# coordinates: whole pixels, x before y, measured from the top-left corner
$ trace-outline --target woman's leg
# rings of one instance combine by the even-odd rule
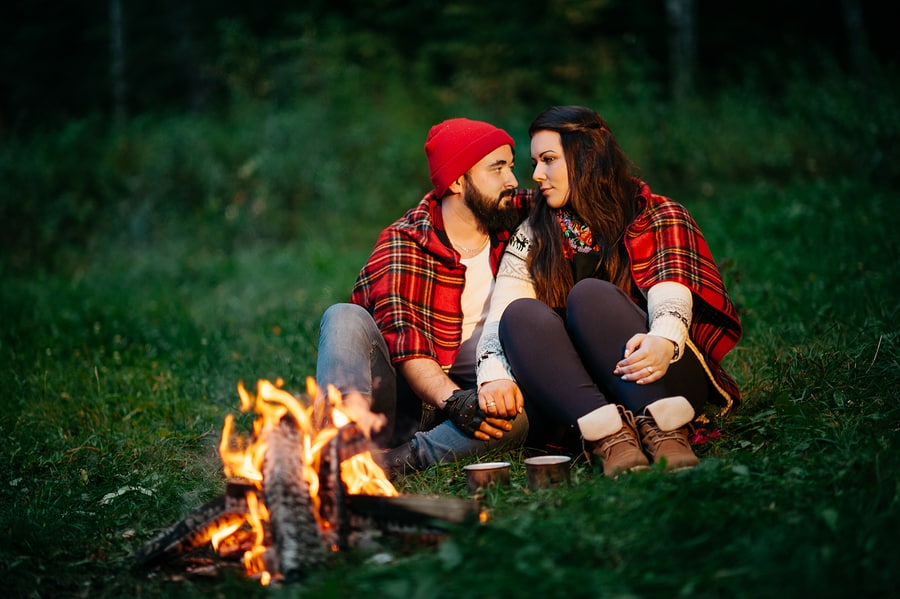
[[[511,303],[506,309],[500,323],[500,337],[510,365],[526,400],[526,406],[532,404],[549,416],[567,425],[575,427],[585,443],[585,453],[601,459],[605,476],[613,476],[623,471],[645,468],[649,465],[638,440],[633,416],[607,400],[607,396],[600,390],[585,367],[581,357],[573,344],[562,318],[545,304],[535,299],[520,299]]]
[[[633,381],[625,381],[613,373],[616,363],[624,357],[624,345],[634,334],[648,332],[647,315],[621,289],[608,282],[597,279],[585,279],[578,283],[569,294],[567,310],[567,321],[569,333],[591,377],[613,402],[621,404],[635,414],[641,414],[647,406],[661,399],[680,396],[687,398],[696,413],[700,413],[708,398],[708,384],[705,373],[696,357],[689,351],[677,362],[670,364],[665,376],[654,383],[640,385]]]
[[[705,373],[696,357],[689,351],[677,362],[670,364],[663,378],[651,384],[638,384],[632,381],[625,381],[613,374],[614,366],[624,355],[625,344],[634,334],[647,332],[646,314],[621,290],[607,282],[593,279],[580,281],[570,293],[568,300],[568,324],[573,339],[591,375],[613,400],[627,408],[626,419],[636,414],[635,423],[644,450],[654,463],[664,463],[668,469],[690,468],[700,462],[689,445],[686,425],[700,412],[707,400],[708,384]]]
[[[574,425],[581,416],[609,403],[584,367],[581,358],[572,343],[562,318],[544,303],[530,297],[513,301],[506,309],[500,321],[499,334],[508,360],[518,383],[527,401],[533,402],[548,416],[567,425]]]

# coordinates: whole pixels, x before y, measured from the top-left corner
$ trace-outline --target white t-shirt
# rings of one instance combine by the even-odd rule
[[[461,298],[462,320],[462,330],[460,351],[449,373],[459,382],[474,387],[476,371],[475,364],[475,352],[490,305],[490,299],[494,284],[494,279],[490,266],[490,245],[486,244],[483,250],[473,257],[460,259],[466,267],[465,285]]]

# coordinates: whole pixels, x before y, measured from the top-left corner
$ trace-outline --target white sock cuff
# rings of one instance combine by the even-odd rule
[[[689,423],[694,418],[695,412],[689,401],[683,396],[674,396],[661,399],[649,404],[646,408],[655,421],[658,427],[663,431],[669,431],[677,429]]]
[[[616,404],[607,404],[580,417],[577,421],[583,439],[587,441],[595,441],[617,432],[622,428],[622,421]]]

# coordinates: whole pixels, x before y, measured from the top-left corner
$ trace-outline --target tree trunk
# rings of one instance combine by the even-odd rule
[[[694,90],[697,55],[696,22],[696,0],[666,0],[665,4],[669,29],[670,73],[670,90],[671,96],[675,102],[679,102],[691,94]]]
[[[849,54],[852,66],[857,75],[865,81],[870,79],[871,75],[873,58],[869,47],[862,14],[862,5],[860,0],[842,0],[843,15],[848,35]]]
[[[194,30],[194,15],[190,5],[180,1],[166,3],[169,26],[175,41],[174,46],[186,87],[188,105],[192,110],[199,111],[206,107],[208,92],[208,82],[203,73],[203,69],[201,65],[201,53],[196,40]]]
[[[110,72],[112,92],[112,103],[114,124],[118,128],[123,126],[127,117],[126,94],[125,65],[125,41],[123,8],[121,0],[109,0],[109,8],[110,18],[109,22],[110,34]]]

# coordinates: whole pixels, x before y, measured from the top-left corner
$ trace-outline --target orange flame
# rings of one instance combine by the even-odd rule
[[[281,388],[283,381],[279,378],[274,385],[266,380],[258,380],[256,397],[251,396],[242,383],[237,383],[241,412],[255,411],[257,415],[249,439],[234,433],[234,415],[226,415],[219,450],[225,475],[244,479],[253,483],[258,491],[265,489],[262,471],[266,450],[268,434],[288,412],[297,424],[302,436],[302,477],[309,487],[310,498],[314,507],[313,512],[321,529],[325,530],[330,525],[320,516],[319,477],[322,450],[336,435],[339,428],[352,421],[341,409],[342,401],[340,392],[330,385],[327,390],[327,397],[331,410],[331,424],[316,431],[313,421],[313,405],[306,406],[294,396]],[[254,538],[253,547],[243,554],[244,571],[249,575],[259,576],[261,584],[268,585],[274,575],[267,571],[264,558],[266,550],[265,525],[269,518],[268,509],[260,499],[262,494],[248,491],[246,497],[249,513],[245,520],[213,532],[213,546],[215,550],[223,540],[236,532],[246,523],[252,531]],[[394,496],[399,494],[383,470],[375,461],[368,450],[343,461],[340,466],[341,479],[350,494]],[[319,396],[319,388],[310,376],[307,380],[307,395],[313,398]]]

